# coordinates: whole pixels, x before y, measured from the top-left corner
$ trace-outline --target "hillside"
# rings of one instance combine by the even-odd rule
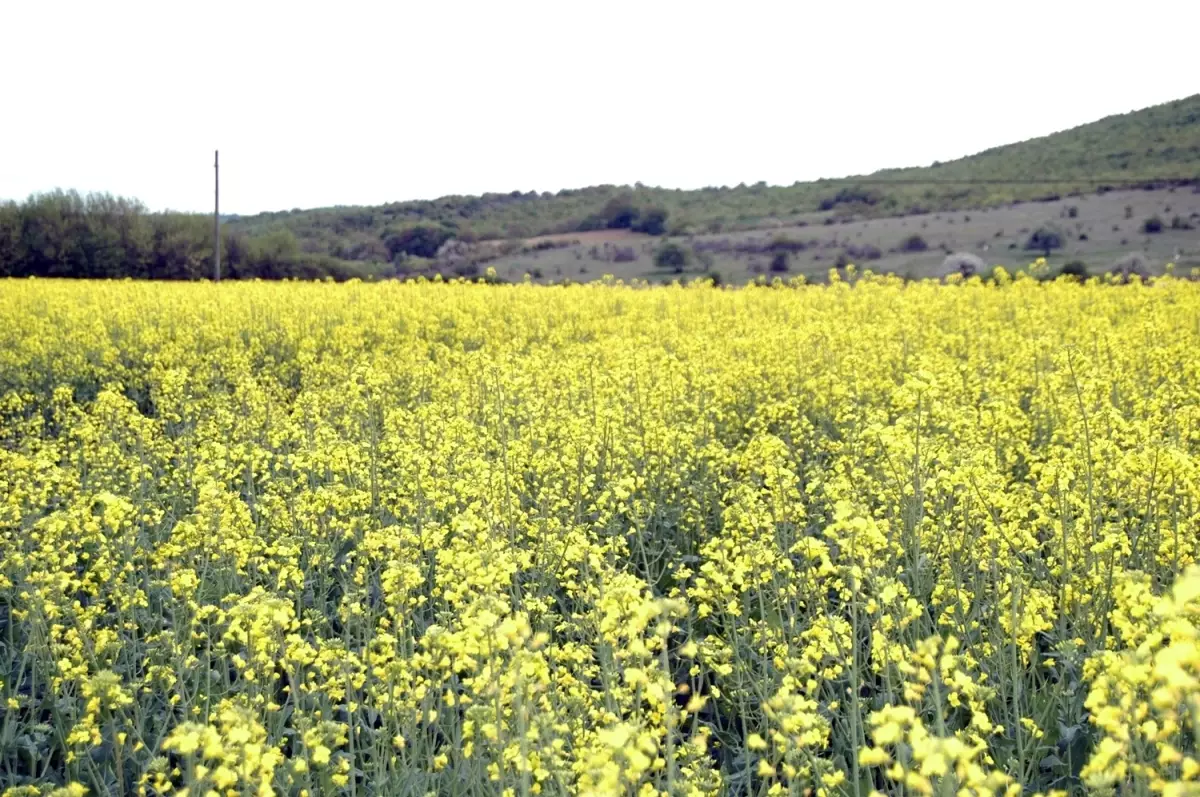
[[[640,186],[602,186],[540,194],[519,192],[396,203],[372,207],[344,207],[229,217],[223,227],[222,276],[229,278],[383,278],[415,274],[476,275],[491,265],[501,278],[586,279],[605,273],[632,276],[656,276],[652,260],[662,235],[677,238],[696,254],[691,267],[740,282],[761,274],[764,243],[741,242],[744,236],[787,236],[793,270],[821,275],[833,264],[870,257],[875,267],[912,275],[930,274],[950,251],[970,251],[998,263],[996,251],[1021,259],[1030,231],[1062,220],[1060,257],[1082,258],[1105,269],[1117,258],[1138,252],[1155,268],[1199,258],[1193,230],[1200,225],[1200,193],[1176,190],[1187,183],[1200,192],[1200,94],[1184,99],[928,167],[884,170],[871,175],[782,186],[753,185],[684,191]],[[211,218],[203,214],[152,213],[134,199],[58,191],[0,205],[0,276],[179,279],[207,279],[213,274]],[[917,231],[928,239],[928,249],[914,253],[902,240]],[[1138,228],[1154,216],[1166,230],[1143,236]]]
[[[1107,118],[1052,135],[999,147],[954,161],[923,167],[888,169],[870,175],[778,186],[762,184],[685,191],[641,186],[602,186],[539,194],[535,192],[447,197],[369,207],[343,207],[260,214],[231,221],[231,229],[253,236],[290,232],[304,251],[354,261],[391,261],[402,251],[435,250],[442,240],[522,239],[540,235],[609,228],[637,227],[649,208],[665,212],[665,232],[678,235],[783,227],[812,221],[816,213],[867,218],[984,207],[1121,186],[1193,182],[1200,178],[1200,94],[1181,100]],[[414,225],[426,225],[425,238],[411,249],[405,236]],[[1051,179],[1057,182],[1021,182]]]

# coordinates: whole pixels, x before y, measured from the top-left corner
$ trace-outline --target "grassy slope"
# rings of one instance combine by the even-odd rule
[[[1093,182],[1077,183],[1073,180],[1143,181],[1158,178],[1193,179],[1200,177],[1200,94],[1188,98],[1130,113],[1108,117],[1073,129],[988,150],[975,155],[930,167],[886,170],[872,176],[882,179],[970,180],[1063,177],[1062,188],[1096,188]],[[1016,199],[1030,199],[1048,192],[1045,186],[1013,186],[1005,189]]]
[[[868,217],[992,206],[1059,193],[1096,190],[1096,179],[1113,182],[1200,179],[1200,94],[1178,101],[1104,119],[1066,131],[997,148],[954,161],[927,167],[884,170],[873,175],[780,186],[757,185],[687,191],[642,187],[604,186],[542,194],[491,194],[480,197],[450,197],[369,207],[346,207],[263,214],[236,220],[230,226],[254,234],[289,229],[307,250],[358,260],[384,259],[387,255],[381,240],[391,231],[420,221],[451,225],[462,238],[511,238],[572,231],[614,197],[631,193],[638,204],[660,206],[669,210],[671,232],[681,234],[787,226],[807,219],[819,208],[839,199],[832,209],[841,214]],[[967,185],[945,181],[1042,179],[1048,176],[1064,178],[1056,185],[1001,184]]]

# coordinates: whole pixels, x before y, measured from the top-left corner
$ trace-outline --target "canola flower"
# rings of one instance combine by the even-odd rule
[[[823,286],[777,281],[738,289],[603,282],[567,287],[430,282],[397,284],[0,282],[0,795],[551,795],[1200,794],[1200,283],[1169,277],[1125,285],[1039,281],[1024,273],[913,284],[850,269]]]

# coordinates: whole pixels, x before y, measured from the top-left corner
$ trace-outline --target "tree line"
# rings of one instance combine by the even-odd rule
[[[149,211],[139,201],[105,194],[82,195],[73,191],[57,191],[33,196],[22,202],[0,203],[0,277],[123,278],[174,280],[210,279],[213,275],[213,224],[211,215]],[[325,254],[303,251],[291,231],[279,230],[255,236],[234,230],[222,229],[222,277],[235,279],[264,278],[338,279],[365,278],[378,275],[379,264],[346,261]]]

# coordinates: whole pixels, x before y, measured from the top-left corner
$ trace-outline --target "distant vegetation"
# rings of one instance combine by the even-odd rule
[[[213,277],[213,218],[198,214],[150,213],[137,201],[96,194],[85,196],[72,192],[56,192],[33,197],[25,202],[0,204],[0,277],[143,278],[167,280],[191,280]],[[326,254],[302,251],[293,233],[287,229],[274,229],[253,237],[225,226],[222,233],[222,276],[236,279],[259,278],[345,279],[370,277],[380,271],[380,265],[335,258]]]
[[[1046,225],[1034,231],[1027,240],[1024,248],[1029,251],[1041,251],[1047,257],[1054,250],[1062,248],[1064,241],[1064,233],[1053,225]]]
[[[666,242],[659,247],[654,256],[655,265],[660,268],[673,270],[678,273],[683,271],[691,262],[691,254],[685,247],[673,242]]]
[[[1200,183],[1200,94],[1195,96],[929,167],[885,170],[868,176],[770,187],[764,183],[688,191],[646,187],[602,186],[540,194],[535,192],[456,196],[375,206],[283,211],[229,219],[223,229],[223,273],[229,277],[369,278],[420,274],[475,275],[489,259],[534,247],[563,245],[526,238],[619,229],[655,236],[678,236],[785,227],[1005,205],[1018,201],[1057,200],[1069,195],[1105,192],[1116,186],[1160,187]],[[134,200],[58,192],[0,206],[0,276],[148,277],[166,279],[197,279],[211,276],[211,218],[201,214],[151,213]],[[798,240],[792,245],[771,245],[764,253],[778,270],[807,245]],[[1055,250],[1053,235],[1033,235],[1023,243],[1031,250]],[[916,254],[930,247],[923,235],[913,233],[899,249]],[[862,261],[879,257],[878,250],[866,246],[843,257]],[[1052,185],[1018,182],[1050,173],[1062,181]],[[1155,217],[1141,227],[1147,233],[1163,230],[1167,223]],[[1192,218],[1176,216],[1170,229],[1191,229]],[[636,262],[638,253],[628,247],[614,261]]]

